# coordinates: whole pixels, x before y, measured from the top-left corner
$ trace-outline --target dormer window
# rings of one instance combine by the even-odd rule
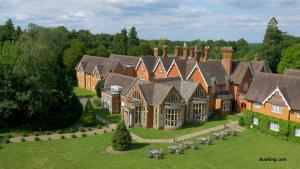
[[[194,95],[194,97],[203,98],[204,98],[206,94],[205,93],[202,89],[197,89]]]
[[[138,92],[136,91],[134,91],[132,97],[135,99],[140,100],[140,96]]]
[[[179,102],[179,98],[177,94],[175,93],[171,93],[167,96],[166,101],[167,102]]]

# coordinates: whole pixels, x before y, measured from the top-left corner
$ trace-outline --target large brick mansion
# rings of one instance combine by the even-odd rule
[[[272,77],[282,76],[283,81],[287,79],[294,79],[294,83],[300,86],[300,79],[293,71],[293,75],[273,75],[269,67],[265,61],[260,61],[256,60],[245,62],[232,60],[233,51],[231,47],[226,47],[222,48],[222,60],[215,60],[210,58],[210,48],[206,46],[203,53],[195,47],[188,49],[186,45],[182,49],[182,54],[179,54],[179,47],[175,47],[173,56],[169,56],[167,52],[167,46],[163,46],[163,52],[162,56],[158,56],[158,48],[154,48],[154,56],[144,56],[136,57],[111,54],[108,58],[84,55],[76,67],[77,74],[78,86],[94,91],[96,83],[100,80],[105,79],[104,88],[102,92],[102,104],[105,109],[111,113],[121,113],[125,122],[128,127],[140,126],[141,127],[161,129],[176,129],[181,128],[184,123],[196,121],[199,122],[204,122],[211,116],[216,114],[223,116],[233,112],[242,112],[245,108],[250,109],[254,106],[266,104],[267,107],[261,110],[262,113],[269,113],[271,109],[266,108],[271,105],[290,108],[282,114],[295,112],[295,119],[299,121],[297,112],[300,108],[292,101],[288,102],[290,103],[277,101],[282,97],[274,101],[273,97],[280,94],[300,100],[299,95],[295,96],[290,90],[291,86],[287,83],[273,83],[272,82]],[[262,77],[268,77],[268,83],[272,83],[272,86],[267,90],[263,88],[265,83]],[[259,96],[262,91],[263,96]],[[262,90],[261,92],[254,92]]]

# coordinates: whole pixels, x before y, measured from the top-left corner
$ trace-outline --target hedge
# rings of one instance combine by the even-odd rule
[[[300,128],[300,124],[298,123],[287,121],[275,118],[259,113],[248,110],[245,110],[244,115],[244,122],[247,127],[250,127],[252,124],[253,128],[254,128],[262,132],[263,133],[265,133],[280,137],[280,138],[292,140],[299,142],[300,142],[300,137],[296,137],[295,134],[295,130],[298,128]],[[270,123],[272,122],[276,122],[280,127],[279,132],[274,131],[270,130]],[[258,118],[259,121],[257,126],[253,124],[253,119],[254,117]]]

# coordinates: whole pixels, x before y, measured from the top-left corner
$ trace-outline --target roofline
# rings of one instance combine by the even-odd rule
[[[206,86],[208,87],[208,85],[205,78],[204,77],[200,68],[199,67],[198,63],[196,63],[194,67],[191,71],[187,78],[185,79],[188,80],[189,78],[195,70],[197,67],[199,71],[201,76],[202,77],[204,81]]]
[[[166,71],[166,76],[168,76],[168,75],[174,64],[175,64],[179,73],[182,80],[184,80],[180,71],[178,68],[178,66],[175,60],[175,58],[172,62],[172,63],[169,68],[167,72]]]
[[[286,102],[286,98],[282,95],[282,93],[278,87],[277,85],[277,88],[262,102],[264,105],[276,92],[280,92],[279,93],[283,99],[288,108],[288,110],[291,110],[291,108],[287,101]]]
[[[152,72],[156,72],[155,71],[159,64],[159,62],[161,62],[163,66],[165,73],[166,71],[165,66],[164,66],[160,57],[159,58],[154,67],[152,71]]]

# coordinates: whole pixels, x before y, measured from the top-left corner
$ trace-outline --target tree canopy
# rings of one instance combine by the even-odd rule
[[[293,45],[287,48],[283,51],[283,57],[282,57],[280,62],[278,66],[278,73],[283,73],[285,68],[293,68],[300,69],[300,43]]]

